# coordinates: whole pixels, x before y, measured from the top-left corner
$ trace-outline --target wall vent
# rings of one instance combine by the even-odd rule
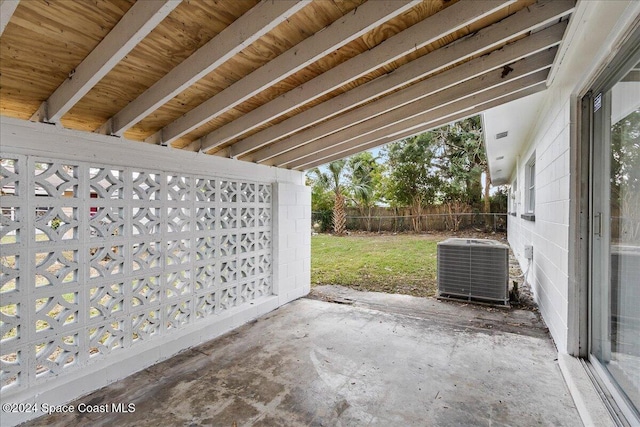
[[[508,136],[508,131],[504,131],[504,132],[497,133],[496,135],[496,139],[499,139],[504,138]]]
[[[509,275],[508,246],[494,240],[485,240],[458,238],[451,238],[437,244],[437,251],[438,296],[442,298],[463,299],[467,301],[488,302],[503,305],[509,305],[508,279]]]

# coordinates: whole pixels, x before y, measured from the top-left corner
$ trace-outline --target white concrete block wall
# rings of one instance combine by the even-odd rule
[[[528,279],[539,307],[559,350],[566,351],[567,333],[567,314],[569,214],[569,182],[570,172],[567,162],[570,144],[569,133],[569,105],[567,101],[561,106],[548,105],[542,110],[548,113],[539,119],[548,125],[539,127],[540,133],[533,136],[534,142],[520,158],[518,182],[519,187],[517,217],[509,216],[508,238],[515,255],[523,268],[529,269]],[[536,193],[535,222],[521,218],[525,204],[525,178],[526,164],[535,152],[536,162]],[[534,256],[531,266],[524,257],[524,245],[533,245]]]
[[[311,192],[308,186],[279,182],[274,184],[273,196],[275,209],[274,214],[274,280],[275,285],[274,292],[279,298],[279,304],[283,304],[306,295],[310,289],[311,231]]]
[[[24,166],[33,162],[32,158],[51,159],[52,163],[68,162],[79,165],[80,177],[93,165],[111,165],[124,171],[123,177],[138,169],[153,171],[160,179],[160,194],[166,194],[168,187],[166,180],[169,176],[187,176],[212,177],[218,187],[215,192],[222,191],[223,183],[236,182],[237,201],[198,201],[190,195],[182,203],[192,203],[191,214],[196,214],[198,204],[209,203],[219,217],[216,221],[225,222],[220,209],[238,205],[234,231],[220,230],[212,231],[212,236],[231,233],[238,238],[243,233],[259,235],[264,232],[270,234],[262,244],[238,248],[238,268],[242,268],[241,260],[253,253],[270,256],[270,268],[257,274],[270,282],[268,293],[252,298],[243,294],[241,303],[196,319],[196,300],[203,293],[195,285],[195,271],[201,263],[210,263],[215,271],[222,243],[209,258],[196,257],[197,247],[190,248],[191,261],[185,261],[189,291],[179,298],[189,305],[182,328],[167,330],[130,346],[126,344],[99,358],[86,358],[87,345],[82,337],[93,324],[84,323],[89,309],[84,298],[77,301],[79,322],[67,327],[80,338],[77,362],[46,378],[28,370],[35,366],[36,360],[22,360],[18,355],[17,366],[2,359],[2,368],[17,372],[25,381],[2,390],[0,400],[5,403],[63,404],[134,373],[189,348],[214,338],[307,293],[310,286],[310,190],[304,186],[304,173],[128,141],[106,136],[66,130],[47,125],[2,118],[0,124],[0,154],[2,158],[19,158],[20,176],[27,176],[26,182],[33,182]],[[22,278],[11,295],[2,294],[2,305],[18,303],[16,321],[24,323],[19,326],[22,335],[2,343],[2,354],[19,352],[32,354],[34,343],[31,330],[33,313],[20,311],[32,305],[32,293],[43,289],[34,290],[30,265],[20,263]],[[125,213],[138,202],[127,198],[101,201],[88,197],[88,183],[78,178],[78,195],[73,201],[79,220],[77,252],[83,254],[92,237],[87,234],[89,206],[123,205]],[[29,185],[25,185],[17,195],[3,200],[3,208],[9,201],[21,209],[20,240],[10,245],[16,246],[21,259],[29,259],[27,255],[40,247],[31,228],[34,220],[28,213],[35,202]],[[161,199],[147,202],[157,206],[163,218],[157,231],[142,237],[160,242],[175,239],[174,234],[187,241],[209,232],[196,227],[194,218],[184,218],[192,224],[191,230],[172,234],[166,227],[174,201]],[[33,413],[2,413],[1,425],[13,425],[41,414]],[[82,294],[90,279],[79,266],[80,273],[74,283],[65,283],[63,287]],[[131,255],[125,255],[123,282],[125,307],[129,307],[130,292],[127,271]],[[124,233],[107,236],[107,240],[134,242],[138,237],[126,231],[130,224],[125,224]],[[242,188],[241,183],[255,183],[259,196],[252,203]],[[237,278],[238,300],[243,280],[252,280],[249,269],[242,276],[238,269]],[[127,308],[117,313],[118,321],[126,325],[131,322]],[[164,313],[165,285],[162,281],[158,305],[159,313]],[[47,199],[53,206],[70,204],[68,200],[51,196]],[[252,220],[239,212],[245,208],[255,210],[257,216]],[[131,178],[125,178],[124,193],[131,190]],[[161,249],[160,259],[171,256],[170,249]],[[270,192],[271,204],[266,197],[265,183]],[[78,265],[84,264],[85,255],[78,255],[80,259]],[[132,335],[125,325],[124,337]],[[138,270],[134,275],[142,275],[146,270]],[[236,241],[237,246],[249,243]],[[48,331],[38,332],[41,338]],[[13,375],[3,372],[3,378]],[[263,246],[270,239],[271,245]]]

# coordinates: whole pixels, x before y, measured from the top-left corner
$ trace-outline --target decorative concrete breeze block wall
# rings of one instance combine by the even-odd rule
[[[302,173],[94,135],[58,129],[53,126],[3,119],[0,150],[2,199],[0,308],[1,316],[1,402],[60,405],[236,327],[308,292],[310,280],[310,190],[304,186]],[[13,424],[41,414],[2,414],[3,424]]]

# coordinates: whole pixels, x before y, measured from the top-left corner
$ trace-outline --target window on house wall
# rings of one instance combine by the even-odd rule
[[[524,189],[525,193],[525,208],[524,212],[521,216],[525,219],[530,220],[535,220],[535,178],[536,174],[535,161],[535,151],[528,162],[527,162],[525,170],[525,185]]]

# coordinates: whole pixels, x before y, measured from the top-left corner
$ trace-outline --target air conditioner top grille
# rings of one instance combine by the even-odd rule
[[[447,246],[478,247],[485,247],[504,248],[508,250],[508,246],[499,242],[495,240],[482,239],[456,238],[450,238],[437,244],[438,246],[443,245]]]

